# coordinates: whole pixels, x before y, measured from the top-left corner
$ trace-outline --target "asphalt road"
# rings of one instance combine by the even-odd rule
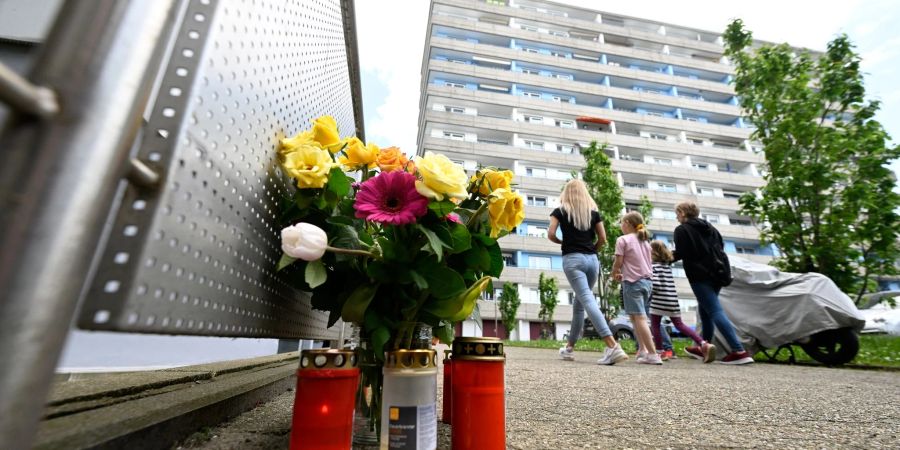
[[[764,364],[741,366],[705,364],[683,357],[660,366],[637,365],[632,359],[612,367],[595,365],[600,353],[580,352],[574,362],[560,361],[555,350],[507,348],[507,447],[513,449],[640,448],[860,448],[871,449],[900,448],[900,372],[871,371]],[[182,447],[212,449],[287,449],[293,392],[289,392],[217,428],[193,437]],[[439,448],[449,448],[449,426],[440,425]]]

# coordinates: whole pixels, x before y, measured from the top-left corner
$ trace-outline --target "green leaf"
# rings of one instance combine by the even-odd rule
[[[283,253],[278,263],[276,271],[280,271],[298,260],[290,256],[284,253]]]
[[[489,269],[485,271],[485,274],[494,277],[500,277],[504,267],[502,252],[499,245],[496,241],[486,247],[490,260]]]
[[[471,248],[471,235],[468,229],[465,225],[454,223],[450,223],[448,227],[452,240],[452,244],[450,253],[461,253]]]
[[[420,290],[426,290],[429,286],[427,280],[424,278],[413,269],[410,273],[413,281]]]
[[[371,335],[371,339],[376,357],[380,360],[384,360],[385,345],[389,342],[391,334],[389,330],[385,327],[381,327],[374,329]]]
[[[449,200],[445,200],[441,201],[431,201],[428,205],[428,209],[434,212],[439,217],[445,217],[456,208],[455,204]]]
[[[335,167],[331,169],[329,176],[329,180],[326,186],[327,190],[335,194],[339,198],[343,198],[349,193],[351,186],[351,179],[344,173],[342,169],[338,167]]]
[[[343,306],[341,316],[345,322],[353,322],[360,323],[364,320],[366,310],[377,292],[379,284],[365,284],[357,287],[349,297]]]
[[[489,251],[478,240],[472,240],[473,246],[463,254],[465,264],[468,269],[484,272],[489,270],[491,266],[491,256]]]
[[[454,332],[453,324],[446,321],[442,321],[441,325],[433,327],[432,331],[434,336],[438,338],[442,343],[449,345],[453,342]]]
[[[416,224],[416,228],[420,230],[424,234],[428,240],[428,245],[432,250],[437,258],[438,262],[442,259],[443,253],[443,248],[445,245],[438,236],[434,232],[423,226],[419,224]]]
[[[423,309],[439,318],[453,322],[463,320],[471,314],[475,304],[481,293],[491,279],[490,277],[483,277],[463,292],[451,298],[435,299],[423,306]]]
[[[461,275],[453,269],[442,265],[430,257],[428,258],[419,258],[416,262],[416,271],[426,279],[431,295],[436,298],[447,298],[457,295],[465,289],[466,285]]]
[[[312,261],[308,263],[305,272],[305,280],[310,287],[314,289],[327,281],[327,272],[321,260]]]

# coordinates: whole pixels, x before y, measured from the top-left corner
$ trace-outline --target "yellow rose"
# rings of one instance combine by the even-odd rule
[[[389,172],[395,170],[405,170],[410,173],[415,174],[415,165],[407,159],[406,155],[397,147],[393,146],[392,147],[382,148],[376,160],[376,164],[382,172]]]
[[[341,149],[343,142],[340,138],[338,131],[337,124],[334,118],[330,116],[321,116],[313,121],[313,126],[311,130],[311,137],[323,147],[333,153],[337,153]]]
[[[428,198],[433,198],[439,201],[443,200],[445,196],[461,200],[467,197],[466,189],[468,184],[468,177],[461,166],[450,161],[446,156],[428,151],[423,158],[418,156],[415,159],[417,169],[422,179],[416,181],[416,189],[422,195]]]
[[[510,231],[521,223],[524,219],[524,201],[520,195],[505,188],[501,188],[493,191],[488,198],[489,203],[488,208],[491,231],[490,236],[496,238],[502,230]]]
[[[495,190],[500,188],[509,189],[514,175],[512,171],[507,170],[499,171],[491,169],[481,169],[472,177],[471,182],[477,183],[479,193],[483,196],[487,196]]]
[[[319,144],[313,140],[311,131],[304,131],[291,138],[284,138],[280,140],[280,146],[278,150],[278,154],[283,157],[285,155],[294,151],[303,146],[310,146],[319,147]]]
[[[328,180],[330,170],[334,165],[331,156],[329,152],[314,145],[306,145],[297,148],[293,151],[284,155],[284,160],[282,166],[288,175],[297,180],[297,187],[302,189],[311,188],[320,188],[324,187]]]
[[[379,147],[372,143],[366,145],[356,137],[352,137],[346,140],[346,147],[344,147],[344,154],[338,158],[339,162],[344,166],[346,170],[360,170],[366,168],[374,168],[379,154]]]

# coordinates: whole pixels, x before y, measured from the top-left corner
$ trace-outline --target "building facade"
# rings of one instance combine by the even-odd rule
[[[467,321],[462,330],[465,335],[503,335],[494,298],[504,282],[518,283],[521,300],[517,339],[535,339],[539,336],[537,283],[540,272],[557,278],[560,302],[555,314],[557,339],[569,332],[573,294],[563,272],[559,246],[546,239],[550,213],[559,203],[559,193],[564,183],[585,166],[579,150],[594,141],[604,145],[623,192],[626,209],[636,209],[643,195],[654,204],[648,226],[656,238],[672,244],[676,204],[687,199],[697,202],[705,218],[722,232],[727,253],[766,263],[775,255],[772,247],[760,245],[758,231],[749,218],[738,214],[738,196],[763,186],[760,169],[763,158],[760,145],[749,140],[752,130],[744,121],[731,83],[733,70],[724,56],[723,41],[717,33],[542,1],[510,0],[432,0],[423,60],[418,142],[419,153],[436,150],[473,172],[480,166],[505,167],[515,172],[515,188],[526,200],[526,221],[500,242],[507,268],[480,306],[484,330]],[[686,321],[693,321],[696,302],[681,269],[674,270]]]

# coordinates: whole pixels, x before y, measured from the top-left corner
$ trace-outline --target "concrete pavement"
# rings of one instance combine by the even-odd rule
[[[900,373],[764,364],[746,366],[706,365],[686,357],[657,366],[642,366],[630,360],[612,367],[595,365],[600,353],[579,351],[575,362],[559,361],[556,350],[507,348],[507,447],[514,449],[630,448],[900,448]],[[186,448],[223,449],[287,449],[293,392],[289,392],[215,429],[194,436],[182,445]],[[439,448],[449,448],[449,426],[440,426]]]

